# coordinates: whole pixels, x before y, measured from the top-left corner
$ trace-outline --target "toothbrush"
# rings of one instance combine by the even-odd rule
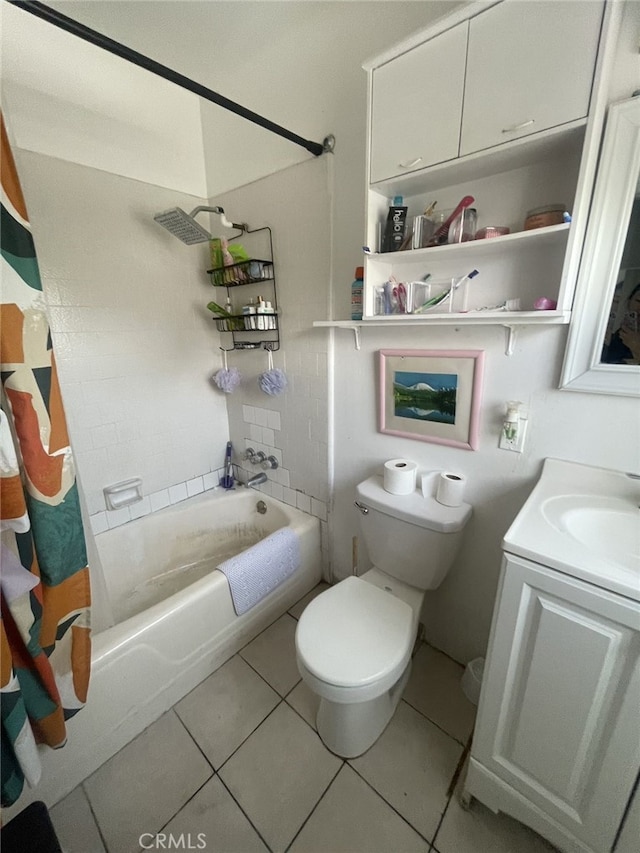
[[[416,309],[414,313],[419,313],[433,307],[443,304],[451,296],[452,292],[456,290],[467,281],[476,277],[480,273],[476,268],[468,274],[461,278],[448,290],[428,300]]]

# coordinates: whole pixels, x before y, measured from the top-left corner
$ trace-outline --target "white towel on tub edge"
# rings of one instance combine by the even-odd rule
[[[271,534],[245,551],[227,560],[218,566],[219,570],[224,573],[228,581],[236,614],[241,615],[251,608],[294,573],[301,565],[300,543],[298,535],[291,527],[283,527]]]

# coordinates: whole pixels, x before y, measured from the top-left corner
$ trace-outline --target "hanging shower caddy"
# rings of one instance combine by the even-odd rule
[[[280,337],[276,282],[273,258],[272,232],[269,226],[257,229],[243,228],[242,234],[254,234],[265,233],[268,237],[269,259],[252,258],[232,265],[217,267],[207,271],[213,286],[226,289],[227,299],[231,298],[231,288],[254,286],[254,290],[246,292],[253,298],[253,293],[271,304],[272,310],[259,313],[238,313],[237,306],[233,312],[214,319],[219,332],[231,334],[232,346],[222,348],[232,350],[263,349],[276,352],[280,347]]]

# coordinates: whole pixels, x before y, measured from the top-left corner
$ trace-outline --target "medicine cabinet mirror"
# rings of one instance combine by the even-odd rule
[[[561,385],[564,389],[612,395],[640,396],[640,96],[610,106],[609,110],[578,279]]]

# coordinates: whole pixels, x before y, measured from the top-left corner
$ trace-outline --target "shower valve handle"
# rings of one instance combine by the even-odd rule
[[[251,460],[252,464],[256,465],[260,464],[261,465],[265,462],[266,458],[266,454],[262,451],[256,452]]]
[[[277,459],[274,455],[269,455],[262,463],[262,468],[265,470],[273,469],[277,469],[279,464]]]

